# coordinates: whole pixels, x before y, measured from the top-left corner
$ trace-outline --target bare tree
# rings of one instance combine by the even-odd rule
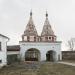
[[[68,46],[71,51],[73,51],[75,46],[75,41],[72,37],[68,42]]]

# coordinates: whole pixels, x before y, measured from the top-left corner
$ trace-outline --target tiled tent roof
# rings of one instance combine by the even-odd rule
[[[20,45],[13,45],[11,46],[7,46],[7,51],[20,51]]]
[[[48,14],[46,12],[46,18],[43,28],[41,35],[42,36],[49,36],[54,35],[54,33],[49,22],[48,18]]]
[[[30,36],[38,36],[38,35],[37,31],[33,22],[32,16],[32,12],[30,12],[30,18],[28,23],[24,32],[24,35],[28,36],[32,35]]]

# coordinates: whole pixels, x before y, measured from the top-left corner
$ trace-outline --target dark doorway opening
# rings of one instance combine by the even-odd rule
[[[18,55],[17,54],[13,54],[11,55],[7,55],[7,64],[11,64],[15,62],[18,62],[19,58],[18,60]]]
[[[54,61],[54,57],[55,53],[53,50],[51,50],[47,52],[46,55],[46,61]]]
[[[38,50],[34,48],[30,48],[32,49],[28,49],[25,54],[25,61],[39,61],[40,59],[40,54],[39,50]]]

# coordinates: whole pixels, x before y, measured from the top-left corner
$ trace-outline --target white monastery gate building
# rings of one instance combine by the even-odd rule
[[[18,42],[20,43],[20,55],[21,61],[57,61],[62,60],[61,47],[61,41],[57,41],[57,38],[53,31],[48,19],[48,15],[46,12],[46,19],[44,23],[43,29],[41,35],[39,36],[35,27],[32,17],[32,12],[30,12],[30,18],[25,30],[23,35],[22,36],[22,41]]]
[[[57,61],[62,60],[61,45],[61,41],[57,41],[57,38],[53,31],[48,19],[48,15],[46,12],[46,19],[44,23],[43,29],[41,35],[39,36],[35,27],[32,17],[32,12],[30,12],[30,18],[25,30],[22,36],[22,41],[19,41],[19,43],[20,45],[7,46],[7,42],[9,41],[9,38],[1,34],[0,35],[0,66],[2,66],[15,62],[13,61],[17,61],[19,59],[22,61]]]

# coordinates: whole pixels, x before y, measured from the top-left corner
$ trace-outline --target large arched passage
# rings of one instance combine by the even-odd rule
[[[46,61],[55,61],[55,58],[56,52],[52,50],[51,50],[47,52],[46,55]]]
[[[34,48],[32,48],[28,49],[25,53],[25,61],[40,61],[40,51],[39,50]]]

